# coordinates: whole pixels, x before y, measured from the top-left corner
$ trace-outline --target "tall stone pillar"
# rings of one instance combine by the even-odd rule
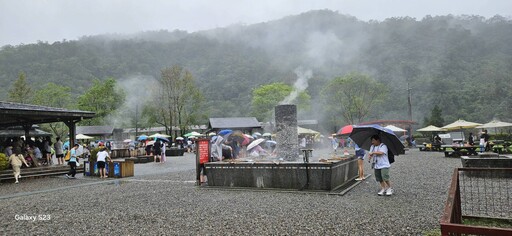
[[[276,140],[278,145],[277,152],[277,157],[282,158],[287,161],[297,161],[299,156],[298,143],[297,120],[297,110],[296,105],[285,104],[287,105],[279,105],[275,107]]]

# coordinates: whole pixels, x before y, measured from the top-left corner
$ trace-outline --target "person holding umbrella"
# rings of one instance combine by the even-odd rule
[[[389,172],[391,165],[388,158],[388,148],[385,144],[381,142],[381,138],[377,135],[373,135],[371,138],[371,144],[370,151],[368,155],[373,167],[376,180],[380,183],[381,189],[378,193],[379,196],[390,196],[393,194],[393,190],[391,187]]]

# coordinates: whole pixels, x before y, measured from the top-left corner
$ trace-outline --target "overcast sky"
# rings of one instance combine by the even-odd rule
[[[85,35],[94,35],[108,33],[131,33],[143,31],[166,29],[171,31],[176,29],[185,30],[189,32],[227,26],[233,24],[249,24],[263,22],[316,9],[328,9],[354,16],[362,20],[382,20],[386,18],[400,16],[409,16],[420,19],[426,15],[445,15],[449,14],[458,15],[465,14],[480,15],[488,18],[498,14],[507,17],[512,17],[512,0],[255,0],[251,1],[245,0],[0,0],[0,46],[9,44],[13,45],[34,43],[38,40],[52,42],[64,39],[73,40]]]

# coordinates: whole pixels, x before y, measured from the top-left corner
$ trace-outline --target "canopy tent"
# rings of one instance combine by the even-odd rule
[[[407,132],[407,130],[397,127],[393,125],[389,125],[384,127],[391,130],[394,132]]]
[[[312,137],[317,141],[321,134],[320,133],[320,132],[310,129],[304,128],[297,126],[297,129],[298,135],[305,135],[314,136]]]
[[[431,125],[428,126],[417,130],[417,131],[422,132],[436,132],[447,131],[446,129],[438,127]]]

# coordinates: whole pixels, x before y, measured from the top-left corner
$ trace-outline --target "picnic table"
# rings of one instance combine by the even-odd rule
[[[452,150],[453,151],[449,151],[445,149],[444,153],[445,155],[445,157],[456,157],[465,156],[478,155],[477,151],[476,150],[480,147],[472,146],[449,146]]]
[[[417,145],[420,151],[446,151],[447,146],[448,147],[451,147],[451,145],[432,144],[429,143],[425,143],[422,145]]]

